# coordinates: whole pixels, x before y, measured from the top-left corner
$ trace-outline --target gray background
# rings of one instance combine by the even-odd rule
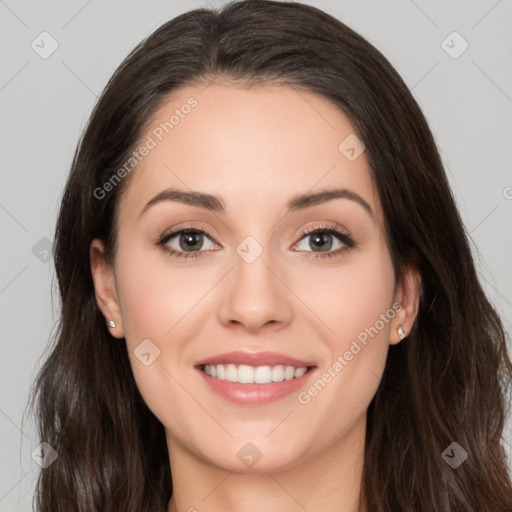
[[[223,5],[221,1],[115,1],[89,0],[45,1],[0,0],[1,71],[0,75],[1,163],[0,215],[2,247],[0,274],[1,354],[0,359],[0,512],[29,511],[39,465],[30,457],[38,442],[31,417],[22,423],[27,396],[58,313],[58,295],[52,279],[54,271],[48,250],[52,239],[59,200],[78,139],[98,95],[119,63],[138,42],[167,20],[191,8]],[[327,11],[366,37],[391,61],[413,92],[428,119],[439,146],[465,224],[472,239],[481,280],[510,334],[512,313],[512,239],[511,235],[512,205],[511,141],[512,125],[512,71],[510,65],[512,42],[512,4],[511,0],[449,1],[406,0],[388,1],[325,1],[306,2]],[[456,30],[470,45],[458,58],[452,58],[440,44]],[[58,49],[45,60],[30,47],[33,41],[48,50],[51,43],[38,37],[45,30],[58,42]],[[462,41],[450,37],[445,44],[452,53],[462,50]]]

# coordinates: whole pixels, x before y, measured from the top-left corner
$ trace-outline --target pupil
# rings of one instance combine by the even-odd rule
[[[318,233],[313,235],[312,236],[312,241],[314,241],[314,244],[318,244],[316,247],[317,248],[319,247],[329,251],[332,246],[332,240],[331,235],[327,234],[324,234]],[[315,246],[310,246],[314,249],[315,249]]]
[[[202,245],[202,235],[199,233],[183,233],[180,238],[180,246],[186,250],[193,249],[200,249]],[[199,241],[196,239],[199,238]]]

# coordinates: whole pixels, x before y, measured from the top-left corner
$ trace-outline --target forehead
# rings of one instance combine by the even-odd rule
[[[148,121],[137,148],[148,148],[139,152],[139,161],[133,171],[120,205],[120,216],[125,218],[141,211],[147,201],[166,188],[191,189],[226,197],[227,213],[238,209],[282,207],[292,195],[329,188],[346,188],[363,196],[380,218],[380,207],[364,152],[354,159],[360,149],[355,131],[348,119],[333,103],[313,93],[282,85],[255,86],[248,88],[227,84],[212,83],[183,87],[162,105]]]

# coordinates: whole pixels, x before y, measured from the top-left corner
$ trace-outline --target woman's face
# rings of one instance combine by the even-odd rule
[[[110,331],[115,337],[125,337],[135,380],[147,405],[165,427],[169,446],[229,471],[268,471],[288,468],[326,452],[362,447],[366,410],[379,385],[390,343],[398,343],[397,327],[402,324],[407,333],[410,326],[402,284],[397,287],[383,226],[383,214],[363,150],[348,120],[327,99],[286,86],[242,87],[216,83],[184,88],[157,111],[141,141],[140,159],[120,203],[118,222],[118,247],[113,268],[92,265],[98,299],[107,319],[114,319],[118,326]],[[102,251],[98,240],[92,243],[91,259]]]

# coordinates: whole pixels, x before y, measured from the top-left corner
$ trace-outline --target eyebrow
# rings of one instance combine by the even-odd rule
[[[171,201],[202,208],[214,212],[221,213],[225,213],[226,209],[225,203],[220,196],[196,191],[189,191],[173,188],[169,188],[159,193],[147,202],[139,215],[139,218],[152,206],[162,202]],[[287,213],[301,210],[335,199],[346,199],[355,202],[361,206],[373,217],[374,213],[368,202],[364,200],[361,196],[354,192],[343,188],[339,188],[320,191],[321,192],[300,194],[292,197],[287,204]]]

